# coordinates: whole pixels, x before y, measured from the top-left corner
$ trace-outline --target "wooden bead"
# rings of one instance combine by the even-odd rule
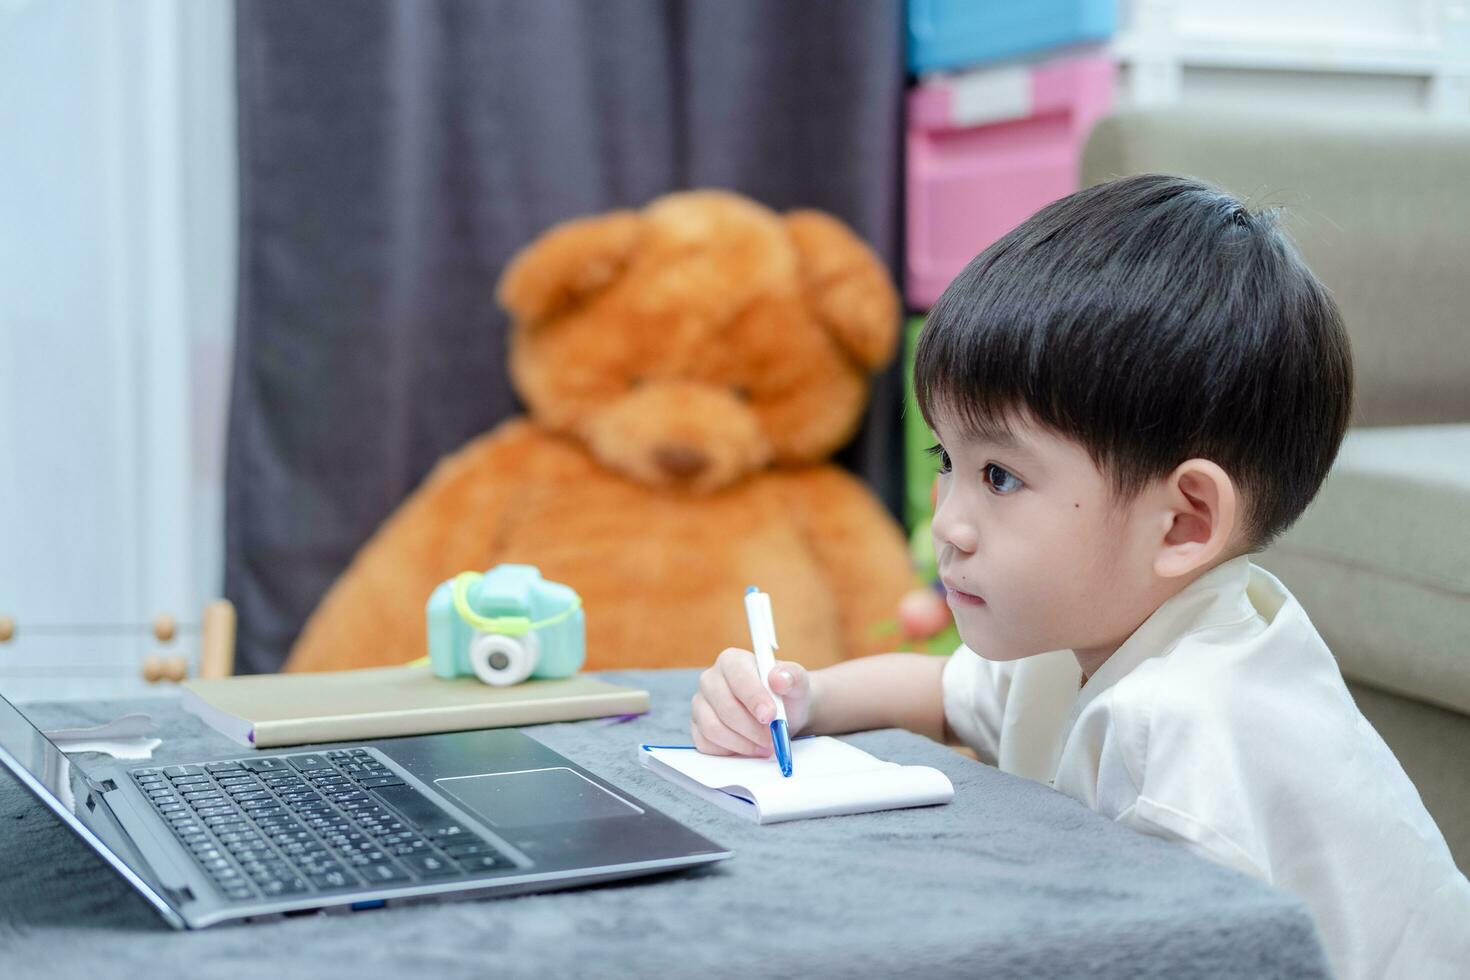
[[[0,643],[4,643],[9,641],[15,636],[15,622],[13,618],[9,616],[0,616]]]
[[[159,614],[153,621],[153,634],[158,641],[164,643],[170,642],[176,634],[176,624],[174,618],[166,614]]]
[[[174,657],[166,658],[156,655],[150,655],[144,658],[142,669],[142,676],[148,683],[157,683],[164,680],[175,682],[179,682],[185,679],[187,675],[187,664],[183,657]]]

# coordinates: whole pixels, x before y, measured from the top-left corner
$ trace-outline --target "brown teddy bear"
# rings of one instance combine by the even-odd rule
[[[752,583],[771,593],[782,656],[816,667],[879,649],[877,627],[916,584],[899,527],[857,479],[825,460],[854,433],[868,397],[869,374],[888,362],[896,344],[899,302],[885,271],[871,251],[836,219],[811,210],[779,214],[730,192],[702,191],[666,195],[639,212],[619,211],[564,223],[543,234],[512,261],[499,284],[498,300],[512,315],[510,377],[529,410],[446,457],[367,542],[307,622],[286,669],[312,671],[404,663],[425,654],[425,602],[435,586],[458,572],[509,562],[537,565],[546,578],[573,586],[586,603],[587,669],[704,666],[725,646],[750,646],[742,595]]]

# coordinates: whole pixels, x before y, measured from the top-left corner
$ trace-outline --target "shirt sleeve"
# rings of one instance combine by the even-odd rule
[[[1009,685],[1009,672],[1000,670],[1000,666],[982,658],[962,644],[951,656],[943,671],[942,683],[945,717],[950,730],[984,762],[993,766],[997,765],[1001,727]]]

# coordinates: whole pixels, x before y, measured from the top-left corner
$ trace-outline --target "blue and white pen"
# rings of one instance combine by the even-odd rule
[[[770,725],[775,755],[784,777],[790,777],[793,771],[791,745],[783,700],[771,690],[769,678],[775,665],[774,652],[778,647],[774,629],[773,614],[769,595],[752,586],[747,591],[744,600],[757,668],[763,685],[775,702],[775,716]]]

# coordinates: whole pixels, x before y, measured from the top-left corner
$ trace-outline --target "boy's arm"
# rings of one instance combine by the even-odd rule
[[[837,734],[897,726],[950,745],[956,740],[945,719],[941,676],[948,658],[914,653],[890,653],[854,660],[811,672],[812,712],[802,734]]]

